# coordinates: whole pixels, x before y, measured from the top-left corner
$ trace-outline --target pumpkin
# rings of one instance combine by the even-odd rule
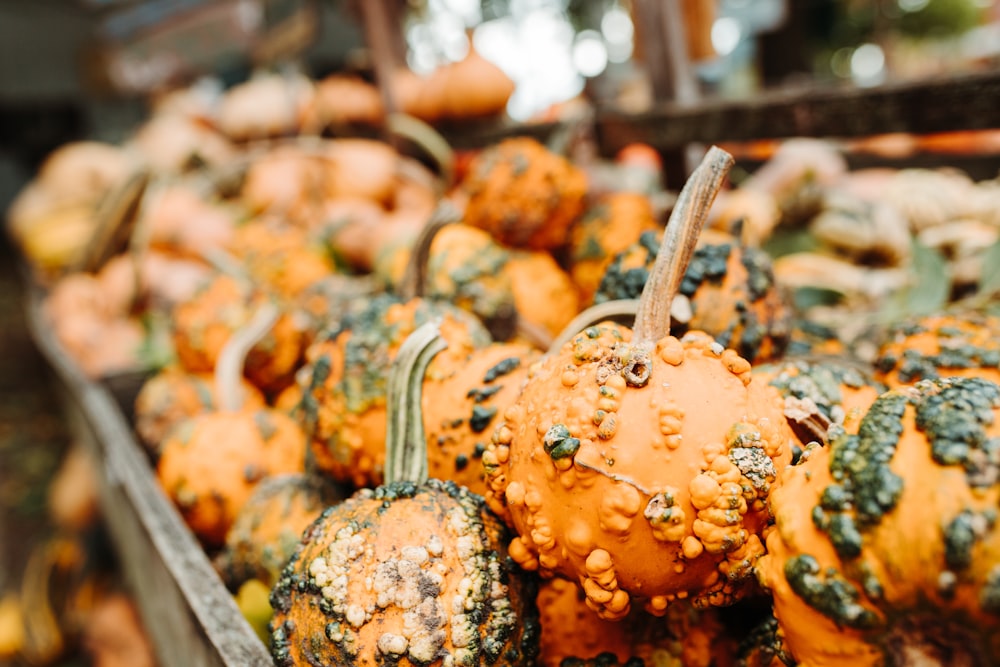
[[[470,43],[469,51],[464,59],[438,68],[431,76],[431,81],[427,82],[427,87],[434,88],[437,79],[444,80],[441,104],[441,116],[446,119],[459,120],[487,117],[503,113],[516,86],[509,76],[496,65],[482,57]]]
[[[695,610],[690,605],[678,604],[671,607],[666,618],[657,618],[637,609],[632,611],[625,622],[613,622],[600,619],[586,604],[586,595],[575,583],[562,579],[551,579],[539,587],[538,604],[541,626],[540,663],[546,667],[561,667],[568,664],[608,664],[677,665],[681,667],[706,667],[726,664],[725,656],[735,654],[735,648],[723,636],[724,629],[712,610]]]
[[[142,125],[127,144],[141,154],[145,163],[160,173],[181,173],[205,165],[216,167],[222,166],[235,159],[236,151],[227,139],[194,118],[177,113],[164,113],[155,115]]]
[[[278,411],[248,406],[243,400],[239,381],[242,365],[248,352],[277,319],[278,313],[274,306],[264,305],[245,327],[238,330],[227,342],[215,374],[220,403],[219,410],[198,415],[175,426],[164,442],[157,468],[158,479],[167,496],[172,500],[191,529],[205,546],[212,548],[221,546],[238,513],[260,481],[270,475],[303,472],[307,438],[292,418]]]
[[[766,361],[780,357],[788,341],[790,326],[790,313],[775,282],[769,257],[762,251],[740,245],[734,238],[716,233],[697,248],[680,285],[680,292],[690,303],[690,314],[682,324],[688,329],[700,330],[710,333],[724,346],[733,348],[751,362]],[[638,243],[621,252],[608,267],[594,300],[598,304],[608,300],[636,298],[643,288],[660,245],[655,232],[643,232]]]
[[[776,525],[767,537],[767,555],[758,562],[758,578],[774,595],[774,611],[789,650],[799,663],[811,665],[996,664],[1000,655],[1000,535],[996,520],[1000,483],[996,442],[1000,442],[1000,385],[980,378],[948,378],[921,382],[882,394],[867,412],[856,435],[842,434],[825,447],[809,449],[800,464],[787,469],[771,500]]]
[[[437,479],[450,480],[481,495],[485,492],[481,459],[493,429],[505,410],[517,397],[529,367],[541,354],[525,345],[495,343],[473,351],[463,363],[461,371],[437,380],[429,379],[424,384],[422,412],[427,440],[428,463],[431,476]]]
[[[218,568],[228,586],[235,590],[248,580],[255,579],[266,585],[268,589],[275,584],[299,543],[302,534],[319,516],[325,508],[344,499],[338,489],[305,474],[284,474],[270,477],[259,483],[240,510],[226,536],[225,548],[218,561]]]
[[[1000,382],[1000,345],[997,341],[1000,323],[997,318],[970,313],[962,315],[941,314],[912,319],[889,327],[888,339],[880,346],[874,365],[879,379],[892,388],[926,379],[957,376],[970,376],[981,377]]]
[[[404,339],[423,323],[439,317],[441,334],[448,342],[449,350],[434,360],[428,377],[439,379],[458,372],[472,350],[488,343],[489,335],[472,316],[447,304],[417,298],[404,302],[397,297],[387,294],[374,297],[364,309],[345,318],[340,329],[329,338],[318,340],[306,352],[307,366],[299,382],[303,389],[303,420],[311,439],[311,448],[318,470],[340,481],[350,481],[358,487],[382,482],[385,456],[386,402],[386,375],[389,366]]]
[[[540,250],[555,248],[566,244],[569,227],[584,212],[588,181],[584,172],[564,158],[549,151],[540,143],[530,137],[510,138],[486,149],[475,158],[462,188],[468,196],[465,223],[484,229],[503,244],[520,248]]]
[[[779,469],[790,460],[792,438],[775,395],[752,386],[749,362],[704,334],[692,332],[682,340],[669,335],[670,308],[710,203],[733,159],[724,152],[714,148],[686,185],[673,212],[659,260],[644,290],[632,330],[610,323],[589,327],[533,368],[517,401],[507,409],[482,460],[487,474],[487,500],[518,532],[509,550],[516,562],[547,577],[562,575],[582,585],[589,605],[604,619],[619,620],[628,616],[634,598],[644,602],[647,610],[661,615],[677,600],[688,600],[698,608],[735,602],[750,583],[753,563],[764,552],[760,535],[767,522],[766,499]]]
[[[420,388],[430,359],[443,347],[433,325],[424,325],[403,344],[392,370],[388,420],[386,484],[375,489],[363,489],[341,504],[327,509],[309,529],[271,594],[275,614],[270,624],[272,654],[277,665],[338,665],[420,667],[487,664],[510,667],[534,664],[539,639],[534,580],[514,568],[506,554],[504,525],[486,509],[482,498],[454,484],[427,478]]]
[[[654,230],[658,225],[650,199],[645,195],[629,192],[620,192],[606,195],[593,204],[570,231],[569,246],[570,273],[579,293],[582,305],[592,303],[606,270],[616,255],[637,241],[643,232]]]
[[[543,252],[514,251],[504,267],[504,272],[509,276],[519,321],[540,328],[554,337],[578,314],[579,302],[573,284],[568,274],[562,270],[550,254]]]
[[[299,296],[311,285],[332,274],[333,266],[319,247],[311,247],[303,230],[268,220],[255,220],[240,227],[228,248],[236,258],[240,259],[255,282],[262,287],[286,299],[294,299]]]
[[[438,229],[424,231],[433,233],[433,239],[402,239],[380,257],[381,272],[391,284],[404,291],[411,288],[402,285],[407,264],[417,263],[426,267],[426,285],[413,289],[422,291],[425,297],[449,302],[477,316],[497,338],[509,338],[512,333],[515,308],[511,274],[504,269],[511,258],[511,252],[496,242],[485,231],[463,224],[445,224]]]
[[[173,326],[172,338],[178,359],[185,370],[194,373],[209,373],[214,369],[223,347],[233,332],[248,321],[253,308],[269,301],[269,297],[251,287],[247,282],[226,274],[218,274],[187,302],[178,304],[172,311],[171,319]],[[249,354],[245,369],[246,376],[257,386],[267,392],[277,392],[292,382],[303,353],[304,331],[291,313],[282,313],[275,325]]]
[[[813,321],[804,319],[794,319],[792,325],[788,343],[784,352],[790,357],[813,355],[819,356],[834,357],[846,355],[847,351],[843,342],[834,329]]]
[[[299,226],[309,227],[321,221],[324,199],[327,194],[327,170],[322,160],[298,145],[283,145],[256,158],[249,164],[241,187],[240,198],[253,214],[272,214],[280,216]]]
[[[318,132],[331,125],[335,126],[356,123],[377,125],[382,122],[384,115],[383,103],[377,87],[357,77],[340,75],[331,75],[315,83],[315,94],[303,114],[302,125]]]
[[[301,116],[308,106],[313,96],[312,85],[304,76],[294,74],[286,75],[260,73],[247,81],[232,87],[225,93],[217,110],[216,124],[230,138],[237,141],[260,139],[290,134],[298,129]]]
[[[199,258],[214,249],[225,247],[232,239],[235,229],[235,214],[218,203],[209,201],[192,186],[181,183],[163,186],[144,211],[145,219],[143,223],[147,228],[151,246],[173,254]]]
[[[835,425],[850,433],[856,433],[862,417],[880,394],[888,388],[874,380],[862,366],[842,359],[832,358],[823,360],[817,359],[789,358],[772,364],[755,366],[752,370],[754,381],[767,384],[778,389],[785,400],[785,414],[798,434],[802,446],[816,439],[825,444],[828,428]]]
[[[144,382],[135,400],[135,428],[141,442],[153,456],[157,457],[168,434],[173,427],[189,418],[218,409],[218,403],[213,377],[208,374],[189,374],[176,367],[168,367]],[[246,408],[264,407],[265,401],[260,391],[246,380],[242,380],[240,389]]]

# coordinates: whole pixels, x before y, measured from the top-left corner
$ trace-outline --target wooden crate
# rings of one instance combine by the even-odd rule
[[[71,432],[82,442],[95,462],[100,482],[100,500],[112,542],[118,552],[125,579],[132,590],[161,667],[237,667],[274,665],[268,651],[247,623],[201,547],[158,484],[147,457],[137,441],[132,428],[110,387],[87,378],[56,340],[42,310],[43,291],[32,286],[27,295],[27,323],[35,343],[52,368],[59,381]],[[115,387],[125,405],[129,405],[139,383],[126,383]]]

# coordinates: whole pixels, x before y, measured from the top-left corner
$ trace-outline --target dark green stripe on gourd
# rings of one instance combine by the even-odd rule
[[[822,571],[817,560],[807,553],[790,558],[785,564],[784,572],[791,589],[810,606],[842,626],[857,629],[868,629],[876,627],[880,621],[876,614],[859,603],[860,595],[855,587],[832,568]]]

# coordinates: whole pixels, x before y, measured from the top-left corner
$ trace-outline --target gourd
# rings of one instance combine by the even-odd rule
[[[499,666],[533,665],[537,652],[538,628],[534,580],[511,564],[505,549],[506,534],[503,524],[487,510],[482,498],[455,484],[427,478],[426,443],[420,412],[420,388],[430,360],[444,345],[432,322],[419,328],[400,348],[390,377],[386,483],[376,489],[363,489],[346,501],[328,509],[303,535],[302,542],[272,592],[271,650],[277,665],[437,666],[490,664]]]
[[[215,372],[220,405],[218,410],[199,415],[177,425],[164,442],[157,468],[157,476],[164,491],[175,504],[188,525],[206,547],[220,547],[238,512],[259,482],[271,474],[303,472],[306,452],[306,437],[294,421],[283,413],[265,408],[255,408],[244,403],[239,387],[241,368],[248,351],[274,323],[278,315],[276,308],[267,304],[257,311],[251,321],[227,342]]]
[[[996,664],[1000,657],[1000,534],[996,523],[1000,493],[1000,385],[980,378],[946,378],[923,381],[882,394],[867,412],[856,435],[842,433],[825,447],[809,449],[799,465],[787,469],[771,500],[776,525],[767,537],[767,554],[758,562],[758,578],[774,597],[774,610],[788,649],[802,665],[839,665]]]
[[[688,329],[702,330],[712,335],[724,346],[730,347],[751,362],[761,362],[779,358],[787,345],[791,327],[790,313],[776,285],[769,257],[760,250],[741,245],[734,237],[714,232],[699,244],[681,282],[679,292],[688,302],[690,312],[683,317],[675,313],[676,324]],[[595,304],[609,300],[635,298],[643,289],[654,263],[660,243],[655,232],[642,233],[638,242],[616,256],[609,266],[594,297]]]
[[[512,558],[527,569],[538,570],[543,577],[564,576],[582,585],[589,606],[605,619],[625,619],[635,598],[651,612],[663,615],[670,604],[687,599],[697,607],[725,605],[737,600],[752,579],[752,565],[764,551],[760,535],[768,520],[766,500],[778,470],[790,460],[792,438],[775,395],[752,386],[749,362],[702,333],[679,339],[669,335],[670,307],[709,205],[732,161],[727,153],[713,148],[682,192],[655,268],[641,298],[633,330],[607,323],[589,327],[534,367],[517,402],[507,409],[483,458],[488,483],[487,500],[519,533],[509,548]]]

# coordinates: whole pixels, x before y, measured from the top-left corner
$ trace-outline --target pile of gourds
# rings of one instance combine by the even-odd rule
[[[261,629],[279,665],[989,665],[1000,661],[1000,322],[990,312],[999,220],[989,205],[997,187],[935,172],[853,175],[825,148],[792,146],[740,186],[721,192],[733,160],[714,148],[675,199],[665,228],[651,192],[624,190],[593,165],[575,163],[528,138],[509,139],[475,154],[456,171],[446,156],[437,174],[379,141],[295,136],[254,141],[212,133],[157,165],[121,148],[88,144],[66,147],[52,157],[9,214],[14,234],[49,286],[47,311],[59,340],[94,378],[137,367],[156,368],[137,396],[135,425],[163,487],[241,601],[251,585],[272,591]],[[96,210],[134,227],[121,253],[92,264]],[[49,249],[38,229],[61,225],[56,210],[87,230],[74,248]],[[943,297],[922,273],[929,263],[952,278]],[[200,132],[207,126],[183,106],[163,114]],[[78,192],[63,192],[59,172],[73,174]],[[979,231],[974,244],[959,228]]]

